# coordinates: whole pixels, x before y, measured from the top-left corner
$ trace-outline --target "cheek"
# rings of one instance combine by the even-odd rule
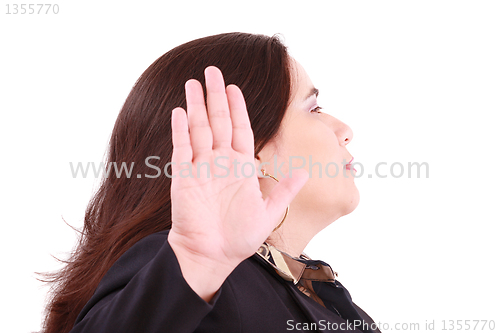
[[[283,156],[288,156],[287,165],[291,164],[293,168],[304,168],[310,173],[310,177],[315,178],[325,178],[325,170],[328,169],[333,176],[337,172],[342,173],[342,161],[345,156],[342,151],[337,138],[333,131],[324,124],[316,121],[309,125],[306,118],[303,123],[302,130],[289,131],[284,138],[285,145],[282,145],[283,151]]]
[[[345,156],[345,150],[338,144],[338,139],[333,131],[324,124],[319,124],[316,122],[313,126],[307,127],[294,135],[289,135],[286,147],[286,152],[288,156],[294,156],[294,158],[289,160],[294,168],[305,168],[309,173],[309,180],[299,193],[299,201],[306,207],[318,209],[326,209],[329,207],[333,209],[340,209],[344,204],[344,200],[350,197],[350,192],[356,189],[350,176],[344,177],[343,167],[342,163]]]
[[[342,166],[341,164],[343,155],[342,153],[336,137],[332,131],[317,131],[312,138],[308,140],[308,145],[301,147],[301,151],[306,157],[306,166],[308,171],[312,172],[312,177],[317,178],[324,178],[326,171],[333,175],[337,172],[342,172]]]
[[[315,119],[312,120],[305,117],[305,118],[295,121],[296,128],[290,128],[285,138],[286,146],[286,153],[290,156],[298,156],[305,158],[306,162],[308,163],[311,157],[313,162],[317,162],[332,161],[335,157],[339,148],[338,141],[333,131],[330,129],[323,123]],[[293,163],[295,167],[297,163]]]

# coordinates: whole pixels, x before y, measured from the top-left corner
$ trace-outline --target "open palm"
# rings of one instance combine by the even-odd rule
[[[234,268],[242,261],[252,255],[270,234],[281,219],[287,206],[307,180],[307,173],[301,170],[295,174],[293,178],[283,178],[264,201],[259,185],[254,159],[254,139],[243,95],[238,87],[234,85],[225,86],[222,74],[217,67],[208,67],[205,71],[207,94],[206,106],[201,84],[195,80],[189,80],[186,84],[187,113],[181,108],[173,109],[172,120],[173,145],[171,199],[172,203],[172,227],[169,237],[177,246],[190,255],[213,262],[217,262]],[[240,172],[243,165],[246,177]]]

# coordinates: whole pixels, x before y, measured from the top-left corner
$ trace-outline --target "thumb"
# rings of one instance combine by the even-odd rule
[[[265,200],[266,209],[270,218],[270,222],[272,225],[273,230],[282,219],[284,211],[308,180],[309,176],[308,172],[304,169],[299,169],[295,170],[291,170],[292,174],[292,177],[283,177],[273,189]]]

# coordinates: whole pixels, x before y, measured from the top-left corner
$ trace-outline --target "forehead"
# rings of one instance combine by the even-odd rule
[[[305,98],[310,92],[314,87],[311,80],[302,65],[293,58],[291,58],[291,76],[292,82],[291,91],[292,91],[291,95],[292,103],[298,103],[304,100]]]

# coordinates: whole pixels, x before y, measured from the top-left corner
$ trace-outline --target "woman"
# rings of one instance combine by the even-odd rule
[[[321,112],[316,100],[318,92],[299,63],[289,56],[285,47],[277,38],[240,33],[229,33],[194,40],[173,49],[155,61],[141,76],[130,93],[116,121],[109,146],[108,163],[134,165],[130,177],[113,173],[103,181],[86,212],[84,229],[76,251],[63,270],[51,277],[55,284],[44,327],[45,332],[278,332],[292,330],[334,330],[377,332],[371,318],[352,302],[348,291],[335,279],[336,275],[326,263],[308,258],[302,251],[312,237],[325,227],[357,206],[359,196],[348,162],[353,159],[345,147],[353,137],[350,128],[335,118]],[[336,177],[327,177],[324,168],[330,163],[343,168]]]

